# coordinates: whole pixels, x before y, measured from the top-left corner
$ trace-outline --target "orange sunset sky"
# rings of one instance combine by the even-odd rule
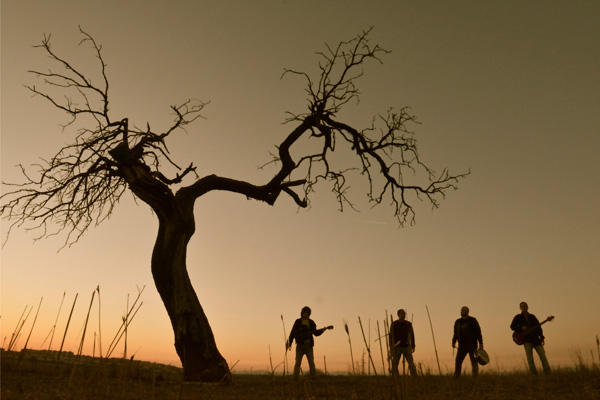
[[[600,335],[600,184],[600,1],[278,1],[2,0],[1,5],[1,169],[3,182],[19,181],[18,164],[30,165],[51,156],[73,137],[74,130],[60,130],[68,117],[23,86],[37,83],[28,70],[48,70],[52,65],[42,50],[31,47],[51,33],[53,50],[92,74],[97,71],[93,53],[80,43],[79,25],[103,46],[114,119],[126,117],[138,126],[167,127],[172,118],[169,106],[192,98],[210,102],[200,119],[169,144],[172,155],[183,165],[194,162],[200,176],[213,173],[262,184],[271,176],[257,167],[270,160],[269,154],[293,126],[282,124],[288,111],[300,114],[306,108],[305,81],[289,75],[280,80],[284,68],[317,73],[317,52],[372,27],[371,41],[393,52],[377,63],[367,64],[358,85],[362,94],[360,104],[348,104],[339,117],[360,127],[369,126],[373,116],[392,107],[410,106],[422,124],[414,126],[422,160],[438,171],[447,166],[452,173],[472,172],[433,212],[427,203],[416,204],[416,226],[400,228],[386,203],[371,209],[360,175],[352,177],[350,193],[359,211],[340,211],[328,186],[318,187],[310,210],[300,210],[286,197],[272,207],[231,193],[211,193],[196,202],[197,230],[188,250],[188,269],[222,354],[237,372],[268,369],[270,354],[275,366],[284,359],[284,339],[303,305],[311,306],[317,326],[335,325],[315,341],[317,368],[348,372],[351,358],[344,323],[348,322],[355,360],[362,360],[365,347],[358,322],[359,316],[373,347],[376,367],[381,368],[376,324],[405,307],[416,331],[415,361],[437,373],[428,306],[443,373],[453,369],[451,341],[453,324],[464,304],[480,322],[492,369],[524,368],[524,351],[512,342],[509,325],[523,299],[541,320],[552,314],[556,320],[544,326],[547,356],[553,367],[573,365],[579,353],[587,363],[598,362],[596,335]],[[129,328],[128,356],[179,365],[169,321],[152,281],[149,261],[158,223],[148,207],[126,195],[109,220],[87,232],[78,243],[59,252],[64,236],[33,242],[35,235],[16,228],[1,250],[1,341],[6,347],[24,309],[31,310],[16,347],[20,350],[31,330],[30,348],[46,348],[64,293],[66,293],[51,348],[58,349],[75,295],[79,294],[64,349],[77,352],[92,293],[99,284],[101,293],[101,330],[97,298],[93,304],[83,353],[94,352],[94,334],[100,333],[105,351],[120,325],[127,305],[144,285],[143,304]],[[38,319],[31,332],[34,315],[43,296]],[[6,240],[7,222],[2,220],[2,241]],[[122,343],[112,356],[123,352]]]

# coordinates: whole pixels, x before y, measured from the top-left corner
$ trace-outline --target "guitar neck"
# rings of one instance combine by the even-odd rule
[[[311,331],[311,333],[314,333],[319,331],[323,331],[323,332],[329,329],[333,329],[333,326],[327,326],[325,327]]]
[[[529,328],[523,332],[523,334],[527,334],[531,332],[540,327],[547,322],[551,321],[554,317],[550,317],[548,318],[542,322],[534,326]]]

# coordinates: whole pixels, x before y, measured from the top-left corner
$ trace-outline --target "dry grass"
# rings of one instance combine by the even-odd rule
[[[23,399],[76,399],[81,400],[94,399],[165,399],[183,400],[192,399],[247,400],[270,399],[276,400],[293,399],[341,399],[390,400],[401,399],[430,400],[461,399],[512,400],[529,399],[560,400],[565,399],[600,400],[600,368],[579,368],[558,370],[549,376],[533,376],[523,373],[500,374],[496,373],[484,373],[477,379],[467,376],[457,379],[447,376],[426,375],[415,378],[407,378],[405,390],[395,386],[390,377],[348,376],[321,375],[312,380],[302,380],[296,384],[290,377],[263,375],[234,375],[232,385],[227,386],[212,384],[186,384],[181,381],[181,369],[154,363],[117,359],[97,359],[69,356],[61,357],[60,364],[38,352],[27,352],[16,369],[20,353],[10,353],[2,352],[2,385],[1,396],[2,400]]]

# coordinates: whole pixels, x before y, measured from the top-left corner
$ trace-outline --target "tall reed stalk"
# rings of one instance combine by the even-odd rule
[[[375,377],[377,374],[374,362],[371,355],[371,351],[370,346],[365,335],[363,327],[360,316],[359,315],[358,319],[363,339],[367,352],[368,358],[370,362],[369,366],[372,366]]]
[[[26,349],[31,336],[40,310],[43,299],[43,296],[42,296],[37,309],[29,334],[24,345],[23,350],[25,350]]]
[[[101,302],[100,289],[99,284],[96,289],[98,294],[98,349],[99,357],[102,358],[102,349],[101,328]]]
[[[130,318],[123,318],[123,323],[119,329],[107,351],[106,358],[110,357],[118,344],[125,333],[125,331],[143,304],[142,301],[132,314]],[[132,309],[133,311],[133,306]]]
[[[124,330],[124,349],[123,358],[127,358],[127,337],[128,325],[127,320],[129,316],[128,312],[123,319],[125,325]],[[129,293],[127,296],[127,304],[126,309],[129,310]]]
[[[67,322],[59,351],[57,357],[57,361],[61,359],[60,358],[63,348],[65,340],[69,327],[72,316],[75,306],[78,297],[78,293],[76,293],[73,303]]]
[[[18,321],[14,331],[13,332],[7,348],[8,351],[12,350],[15,346],[17,341],[17,339],[23,326],[29,315],[29,313],[27,315],[23,321],[23,317],[29,307],[30,306],[25,306],[25,307]],[[30,310],[29,312],[31,312],[31,308]]]
[[[381,333],[380,329],[379,320],[377,320],[377,331],[379,344],[381,357],[382,365],[382,371],[385,371],[385,369],[384,355],[383,351],[382,340],[386,339],[387,342],[387,335],[382,336]]]
[[[388,372],[392,371],[391,370],[391,354],[390,343],[387,337],[385,341],[386,345],[387,356]],[[385,311],[384,330],[386,333],[390,332],[390,327],[388,319],[388,314],[387,310]]]
[[[60,314],[64,301],[67,292],[63,292],[63,296],[61,300],[55,321],[53,327],[51,328],[50,339],[49,343],[48,350],[51,350],[51,347],[53,339],[54,333],[55,333],[57,324]]]
[[[87,328],[88,323],[89,321],[89,317],[92,307],[96,291],[93,291],[90,303],[86,317],[83,330],[81,341],[78,349],[77,354],[79,357],[82,353],[84,344]]]
[[[349,333],[349,329],[347,321],[344,321],[344,327],[348,337],[348,339],[350,350],[351,359],[352,367],[352,373],[355,374],[355,366],[353,357],[353,353],[350,335]]]
[[[127,311],[126,315],[123,319],[123,323],[122,324],[115,335],[108,348],[105,357],[108,358],[112,353],[114,351],[120,340],[125,333],[129,325],[132,321],[134,317],[142,306],[143,302],[139,304],[138,308],[135,308],[146,286],[143,286],[141,290],[138,287],[138,294],[132,306]]]
[[[271,372],[271,376],[273,376],[275,372],[275,368],[273,367],[272,356],[271,350],[271,346],[270,345],[268,346],[269,352],[269,360]]]
[[[283,376],[285,377],[287,372],[288,373],[289,373],[289,369],[287,355],[289,349],[292,343],[288,343],[287,330],[286,332],[284,319],[282,314],[281,313],[281,318],[283,329],[283,335],[285,347],[284,359],[283,364]]]
[[[433,327],[429,311],[428,307],[426,304],[426,308],[428,316],[431,329],[433,342],[434,346],[435,353],[438,367],[439,375],[441,376],[442,374],[439,360],[438,353],[436,345]]]
[[[41,306],[43,298],[44,297],[42,297],[38,306],[29,334],[21,351],[19,355],[19,357],[15,369],[19,367],[20,364],[24,354],[27,348],[28,343],[32,334]]]
[[[599,362],[600,364],[600,340],[597,334],[596,336],[597,350]]]

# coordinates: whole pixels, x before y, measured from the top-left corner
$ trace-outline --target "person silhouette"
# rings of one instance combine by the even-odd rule
[[[478,348],[477,343],[479,343],[479,349],[483,349],[483,343],[481,329],[477,319],[469,315],[470,309],[464,305],[460,310],[461,317],[455,321],[454,328],[454,332],[452,340],[452,347],[455,348],[458,341],[458,348],[455,361],[455,370],[454,377],[461,377],[462,362],[468,353],[471,363],[473,376],[478,376],[478,363],[476,360],[475,353]]]
[[[541,325],[536,316],[528,312],[528,304],[522,301],[519,306],[522,313],[516,315],[511,322],[510,328],[516,333],[523,334],[523,345],[525,350],[527,362],[531,373],[537,375],[537,370],[535,364],[533,354],[534,348],[538,355],[542,364],[543,370],[545,374],[551,373],[551,369],[547,359],[544,346],[545,344],[545,339]]]
[[[302,359],[305,355],[309,366],[310,376],[313,377],[316,375],[316,369],[314,361],[314,354],[313,350],[314,346],[314,336],[319,336],[328,328],[317,329],[314,321],[310,318],[311,310],[307,305],[301,309],[301,317],[296,319],[290,333],[287,344],[288,349],[291,349],[293,341],[296,340],[296,355],[294,369],[294,379],[298,380]]]
[[[415,338],[412,323],[405,319],[406,313],[404,309],[400,309],[397,311],[398,319],[392,323],[389,334],[390,346],[393,350],[392,355],[392,376],[399,376],[398,367],[401,357],[404,356],[404,360],[408,363],[409,370],[411,376],[417,376],[417,371],[413,359],[412,353],[415,351]]]

